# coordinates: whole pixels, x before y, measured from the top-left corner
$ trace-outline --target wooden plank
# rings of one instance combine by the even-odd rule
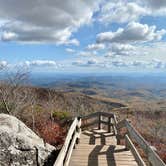
[[[117,126],[118,123],[116,115],[114,115],[113,118],[114,123],[117,128]]]
[[[92,126],[98,124],[98,120],[96,119],[94,120],[93,121],[86,124],[84,124],[80,127],[82,128],[86,128],[90,126]]]
[[[127,151],[125,150],[125,146],[121,145],[115,145],[115,147],[111,144],[113,146],[111,151],[110,147],[110,143],[109,145],[90,145],[82,142],[85,139],[86,142],[90,142],[87,140],[89,140],[91,135],[102,134],[105,138],[106,139],[108,138],[112,140],[113,139],[114,141],[115,137],[116,136],[111,136],[110,133],[105,133],[106,132],[108,131],[104,130],[94,130],[94,133],[93,131],[89,133],[90,135],[84,135],[84,133],[81,134],[81,142],[76,148],[72,153],[72,156],[70,162],[70,166],[88,166],[86,165],[96,166],[96,164],[99,166],[108,166],[108,164],[110,165],[111,163],[117,166],[136,166],[138,165],[134,158],[134,157],[131,152],[132,151]],[[100,140],[102,138],[100,137],[96,139]],[[96,147],[96,146],[98,146],[97,150]],[[104,134],[105,134],[107,135],[105,136]]]
[[[108,122],[101,120],[101,124],[102,123],[106,125],[112,126],[114,125],[110,122]]]
[[[72,140],[71,144],[69,148],[65,162],[64,166],[68,166],[69,164],[69,163],[73,149],[75,145],[76,141],[76,140],[78,137],[78,133],[75,133],[75,134]]]
[[[116,116],[114,115],[112,119],[113,119],[114,124],[113,127],[114,131],[114,135],[118,135],[117,124],[118,122]]]
[[[142,159],[134,145],[130,139],[126,134],[125,136],[125,140],[128,147],[129,145],[129,149],[130,148],[132,153],[136,160],[139,166],[146,166],[146,165]]]
[[[144,151],[148,157],[148,161],[153,165],[151,166],[166,166],[164,163],[156,153],[157,152],[154,152],[152,148],[150,146],[145,140],[135,129],[128,121],[125,121],[126,127],[128,131],[130,137],[133,138]]]
[[[100,113],[98,115],[98,129],[100,130],[101,129],[101,125],[102,117]]]
[[[59,153],[57,158],[54,164],[54,166],[63,166],[64,161],[66,154],[68,150],[68,147],[70,143],[70,141],[75,130],[76,130],[76,125],[77,127],[78,122],[77,118],[75,118],[69,130],[63,146]]]
[[[165,166],[165,164],[153,150],[150,146],[144,139],[134,128],[126,119],[119,122],[117,120],[115,115],[111,113],[101,112],[97,112],[84,117],[83,116],[83,121],[89,120],[93,119],[93,120],[84,125],[81,126],[80,120],[79,122],[78,119],[74,120],[68,132],[64,145],[61,150],[56,161],[54,166],[63,166],[63,165],[65,161],[65,166],[67,166],[69,163],[71,155],[73,156],[71,161],[76,161],[80,164],[77,165],[87,165],[89,159],[88,155],[92,153],[93,150],[94,156],[90,158],[92,164],[97,162],[94,160],[99,160],[99,165],[107,165],[107,160],[113,160],[113,158],[116,162],[116,165],[137,165],[136,160],[140,166],[145,166],[145,164],[129,137],[130,137],[136,141],[145,152],[147,154],[148,158],[148,159],[152,165],[153,166]],[[73,148],[76,142],[77,138],[81,136],[77,134],[80,133],[80,125],[83,129],[84,128],[95,125],[98,124],[98,128],[101,129],[103,124],[108,126],[108,130],[111,125],[116,136],[118,145],[120,142],[120,128],[125,127],[127,128],[129,136],[127,135],[125,136],[126,144],[130,147],[131,151],[123,151],[123,149],[119,149],[118,151],[114,153],[114,152],[105,158],[109,146],[105,145],[103,147],[103,141],[105,142],[104,145],[107,141],[108,137],[110,138],[109,143],[113,145],[111,141],[111,140],[115,139],[115,137],[104,135],[105,132],[96,130],[90,134],[88,135],[89,134],[82,135],[82,141],[80,145],[73,151]],[[92,137],[93,135],[95,140],[95,145],[89,145],[89,141]],[[99,151],[94,152],[94,150],[96,145],[102,147],[99,147]],[[106,121],[102,120],[102,117],[108,117],[108,121]],[[116,149],[121,146],[116,146],[115,150]],[[111,122],[111,117],[113,120],[113,122]]]
[[[144,139],[135,129],[126,119],[124,120],[123,120],[116,124],[117,132],[120,128],[125,127],[126,127],[128,131],[130,137],[133,138],[144,151],[147,155],[148,156],[148,160],[152,165],[153,166],[165,166],[165,164],[164,163],[156,153]]]
[[[113,113],[101,112],[100,113],[101,115],[106,117],[110,117],[113,118],[114,116],[114,114]]]
[[[111,131],[111,127],[113,124],[111,122],[111,117],[109,117],[108,120],[107,124],[108,123],[107,125],[108,129],[108,133],[112,132]]]
[[[99,112],[95,112],[97,113],[94,113],[84,116],[80,119],[82,119],[82,121],[93,118],[97,117],[99,114]]]
[[[80,126],[81,128],[81,118],[78,122],[76,128],[77,126],[76,130],[77,129],[75,132],[74,136],[71,143],[68,151],[67,154],[65,162],[65,164],[63,165],[68,166],[69,164],[69,163],[73,149],[76,143],[77,139],[80,139],[81,131]]]
[[[114,115],[113,119],[115,127],[114,128],[115,133],[117,141],[117,144],[120,145],[120,141],[121,137],[120,139],[121,134],[120,136],[120,131],[118,127],[118,124],[120,125],[119,126],[123,126],[124,124],[124,122],[121,122],[121,125],[120,122],[118,123],[117,119],[118,118]]]

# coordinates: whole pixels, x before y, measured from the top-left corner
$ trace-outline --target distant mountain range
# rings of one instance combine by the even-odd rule
[[[135,97],[146,99],[159,99],[166,98],[166,77],[162,76],[121,76],[117,75],[111,76],[98,76],[78,75],[38,75],[31,77],[31,81],[32,85],[43,87],[51,88],[62,91],[67,92],[79,92],[88,95],[102,95],[102,96],[115,98],[122,99],[127,99]]]

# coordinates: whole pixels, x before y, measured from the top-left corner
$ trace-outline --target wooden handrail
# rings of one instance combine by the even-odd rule
[[[133,140],[142,148],[145,153],[146,155],[147,153],[148,160],[152,166],[166,166],[164,163],[157,154],[145,140],[138,132],[129,122],[129,121],[125,119],[119,122],[118,121],[116,117],[113,113],[97,112],[80,118],[75,118],[69,130],[63,146],[58,156],[54,165],[55,166],[68,166],[73,149],[77,141],[80,137],[81,132],[81,128],[83,128],[91,126],[98,124],[98,128],[101,129],[101,124],[107,125],[108,127],[108,132],[110,132],[112,127],[113,132],[115,135],[117,139],[117,144],[120,144],[120,139],[122,138],[120,135],[120,129],[124,127],[127,129],[127,132],[124,138],[125,138],[126,146],[127,149],[130,149],[137,162],[140,166],[145,166],[145,164],[134,145],[132,141]],[[108,121],[105,121],[102,119],[103,117],[108,118]],[[86,124],[82,123],[81,124],[81,122],[88,121]]]
[[[127,130],[127,136],[129,136],[129,138],[133,139],[143,150],[147,156],[148,158],[148,160],[152,166],[166,166],[165,164],[160,158],[157,154],[151,147],[147,141],[145,141],[145,140],[132,125],[125,119],[125,120],[119,122],[117,125],[118,130],[123,127],[125,127]]]
[[[131,151],[137,162],[139,166],[146,166],[145,162],[143,160],[135,147],[128,135],[125,135],[125,138],[126,148],[131,150]]]
[[[71,155],[72,151],[77,140],[78,139],[79,139],[81,131],[80,129],[81,125],[81,119],[75,118],[72,124],[73,125],[71,125],[66,138],[63,146],[62,147],[54,164],[54,166],[62,166],[66,165],[67,166],[69,162]]]
[[[97,113],[94,113],[81,117],[82,120],[87,120],[93,118],[98,117],[99,113],[100,112],[95,112]]]

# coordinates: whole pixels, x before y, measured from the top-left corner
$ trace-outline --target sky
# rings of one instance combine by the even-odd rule
[[[0,67],[5,69],[26,68],[33,72],[40,72],[89,73],[130,72],[166,72],[166,0],[79,0],[4,0],[0,0]]]

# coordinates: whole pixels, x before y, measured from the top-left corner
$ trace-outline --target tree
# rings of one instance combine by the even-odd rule
[[[29,74],[30,73],[24,70],[18,69],[17,71],[8,73],[6,75],[6,79],[3,81],[1,81],[0,89],[1,105],[3,105],[4,111],[5,111],[9,114],[15,115],[17,114],[18,116],[20,112],[29,104],[28,99],[30,91],[30,90],[23,86],[24,85],[28,83]]]

